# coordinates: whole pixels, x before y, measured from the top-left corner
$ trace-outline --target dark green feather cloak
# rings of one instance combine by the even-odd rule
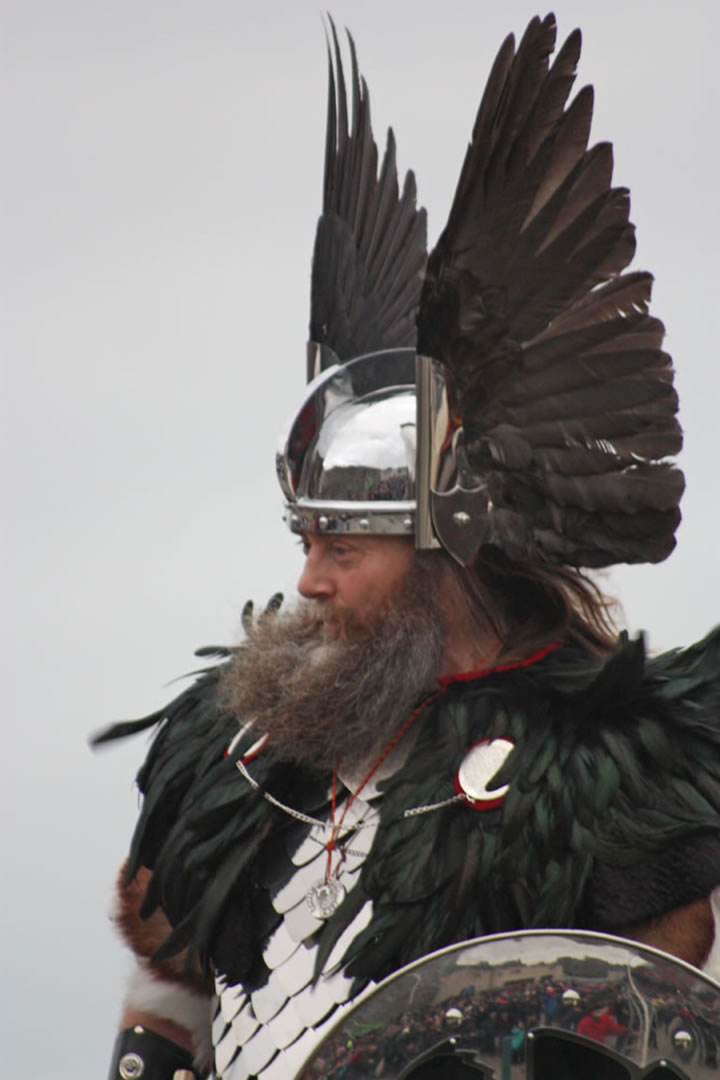
[[[450,683],[418,716],[414,746],[405,763],[383,786],[379,829],[358,881],[334,915],[318,927],[318,971],[343,930],[369,897],[373,902],[373,919],[348,947],[341,964],[362,983],[379,979],[429,951],[479,935],[524,928],[571,927],[613,932],[706,895],[720,880],[720,629],[689,649],[646,658],[643,642],[621,638],[613,656],[599,659],[562,647],[535,664]],[[145,799],[131,848],[128,877],[144,864],[155,871],[143,906],[146,914],[161,904],[175,929],[160,952],[170,953],[188,945],[204,964],[251,988],[266,981],[262,947],[280,918],[271,905],[271,891],[296,872],[290,858],[309,828],[267,802],[239,773],[233,762],[258,736],[249,734],[228,759],[225,749],[238,731],[238,720],[219,703],[220,666],[208,670],[163,711],[134,726],[119,725],[100,740],[159,722],[159,727],[137,781]],[[469,747],[484,736],[511,738],[516,745],[492,784],[510,785],[501,807],[480,813],[461,802],[408,818],[405,810],[441,802],[454,794],[454,776]],[[317,817],[328,811],[330,777],[305,771],[261,753],[252,763],[253,775],[263,788],[296,810]]]

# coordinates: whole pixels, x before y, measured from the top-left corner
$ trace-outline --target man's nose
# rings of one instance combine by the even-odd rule
[[[333,595],[335,590],[331,576],[327,573],[324,565],[325,561],[320,555],[310,551],[307,556],[303,570],[297,585],[298,592],[305,598],[317,600],[328,599]]]

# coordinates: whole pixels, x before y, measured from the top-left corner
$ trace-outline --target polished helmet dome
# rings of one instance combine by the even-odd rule
[[[413,349],[396,349],[367,355],[328,369],[311,382],[304,402],[277,457],[278,474],[286,497],[287,522],[293,531],[413,535],[415,519],[416,396],[415,387],[415,354]]]

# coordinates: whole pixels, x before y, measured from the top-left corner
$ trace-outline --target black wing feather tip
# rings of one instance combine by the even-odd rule
[[[404,183],[402,198],[398,193],[394,137],[390,131],[378,176],[378,150],[372,134],[369,91],[365,80],[360,73],[355,43],[348,31],[350,70],[349,89],[345,81],[340,44],[335,24],[329,16],[330,29],[328,45],[329,81],[323,212],[318,224],[312,270],[310,339],[328,345],[342,362],[362,353],[415,344],[414,320],[420,292],[419,268],[425,261],[425,216],[415,206],[414,180]],[[348,88],[352,99],[348,107]]]
[[[468,457],[493,497],[487,525],[493,542],[526,558],[595,566],[662,559],[672,550],[682,484],[680,470],[667,470],[666,453],[681,444],[670,362],[661,351],[663,324],[647,316],[652,276],[622,273],[634,255],[636,242],[627,187],[612,187],[613,153],[609,143],[588,147],[594,90],[583,86],[568,105],[581,49],[581,33],[574,29],[553,57],[557,26],[553,14],[530,21],[516,50],[512,35],[500,47],[481,100],[447,224],[430,256],[418,316],[418,349],[446,363],[457,385],[468,441]],[[593,377],[578,384],[573,372],[579,358],[599,347],[609,323],[608,346],[618,359],[626,348],[629,374],[638,390],[631,408],[624,399],[628,383],[619,361],[596,364]],[[511,416],[519,455],[515,464],[493,449],[494,431]],[[628,449],[612,455],[612,438],[621,433]],[[562,394],[563,375],[575,390]],[[631,354],[642,347],[646,363]],[[551,403],[552,422],[541,417]],[[617,513],[623,502],[630,513]]]

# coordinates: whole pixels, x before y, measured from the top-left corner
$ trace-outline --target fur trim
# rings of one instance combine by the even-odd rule
[[[158,1018],[171,1021],[186,1029],[192,1036],[195,1065],[205,1074],[210,1068],[212,1063],[211,1030],[211,1005],[209,997],[181,985],[176,981],[168,981],[156,975],[145,960],[138,958],[136,969],[130,974],[124,1005],[126,1012],[136,1011],[149,1014]]]
[[[720,984],[720,888],[716,888],[711,894],[709,899],[714,921],[714,938],[712,946],[702,966],[702,970],[711,978]]]
[[[662,950],[699,968],[708,962],[713,948],[713,913],[710,899],[699,899],[646,922],[622,929],[620,935]]]
[[[139,912],[152,874],[147,868],[142,867],[130,882],[126,883],[127,863],[124,863],[119,872],[116,886],[115,903],[112,918],[125,942],[136,956],[150,962],[158,977],[167,982],[175,982],[207,996],[212,995],[212,988],[202,976],[198,966],[188,963],[187,953],[183,952],[161,961],[154,960],[154,954],[166,940],[172,929],[162,909],[157,908],[149,918],[143,918]]]

